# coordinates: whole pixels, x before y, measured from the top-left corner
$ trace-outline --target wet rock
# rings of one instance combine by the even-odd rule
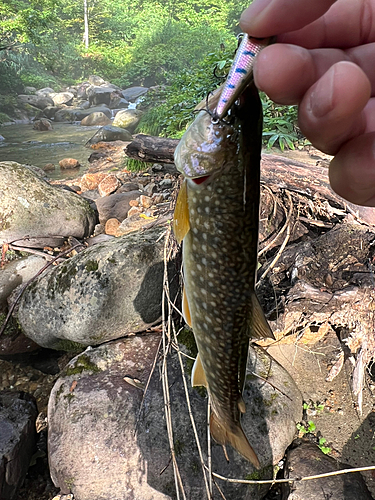
[[[18,491],[24,480],[36,443],[36,438],[35,423],[37,415],[37,410],[34,398],[33,397],[21,392],[1,391],[0,394],[0,498],[3,500],[12,500],[16,498]]]
[[[142,390],[146,385],[155,358],[159,350],[160,334],[153,333],[114,342],[86,351],[72,360],[52,390],[48,409],[49,431],[49,457],[53,481],[66,494],[70,492],[81,500],[88,500],[133,498],[139,500],[176,499],[167,432],[165,422],[162,384],[159,375],[161,368],[157,365],[146,393]],[[230,461],[226,461],[222,447],[212,442],[212,471],[233,478],[272,478],[272,465],[281,458],[294,435],[295,423],[301,416],[301,397],[292,379],[282,368],[267,357],[260,359],[257,351],[252,349],[248,366],[248,380],[244,395],[247,411],[242,420],[243,426],[260,459],[262,469],[257,471],[231,448],[227,448]],[[174,444],[179,470],[187,499],[200,500],[205,497],[205,487],[198,453],[187,407],[180,366],[176,352],[172,349],[167,361]],[[204,391],[193,390],[188,382],[190,400],[204,459],[207,463],[207,398]],[[269,486],[231,484],[218,481],[227,500],[260,500]],[[284,396],[263,380],[252,377],[252,372],[269,374],[270,362],[272,366],[271,383],[283,389]],[[188,376],[186,358],[182,357],[187,378]],[[215,489],[214,500],[222,498]]]
[[[130,102],[134,102],[137,98],[144,94],[148,92],[148,88],[139,86],[137,87],[132,87],[122,90],[122,94],[123,98]]]
[[[103,197],[107,196],[116,191],[116,190],[121,184],[120,182],[114,174],[109,174],[99,183],[98,188],[99,193],[101,197]]]
[[[341,500],[372,500],[373,498],[368,490],[365,482],[360,473],[359,472],[342,475],[325,477],[315,481],[294,482],[291,486],[287,484],[284,488],[283,500],[324,500],[328,499]],[[286,465],[284,473],[286,478],[303,477],[327,473],[343,469],[351,468],[349,465],[341,464],[331,457],[326,455],[314,444],[304,441],[301,445],[288,451]]]
[[[129,103],[126,99],[119,97],[121,96],[116,95],[112,95],[111,98],[110,105],[110,109],[123,109],[128,107]]]
[[[31,169],[24,165],[14,162],[0,162],[0,184],[1,188],[0,209],[0,243],[17,240],[26,236],[46,237],[42,246],[49,245],[48,237],[55,235],[82,238],[91,234],[97,218],[85,199],[75,194],[50,185],[41,178],[33,173]],[[40,242],[34,245],[28,240],[28,246],[40,246]],[[55,241],[52,237],[52,247]]]
[[[115,236],[117,230],[120,225],[120,221],[114,218],[112,218],[108,220],[105,225],[105,232],[108,236],[109,235]]]
[[[58,106],[63,104],[68,105],[72,103],[74,96],[74,94],[70,92],[61,92],[57,93],[52,93],[49,95],[52,99],[55,106]]]
[[[54,269],[45,277],[41,277],[28,288],[21,299],[18,314],[18,321],[25,334],[41,346],[56,349],[69,349],[72,343],[84,345],[96,345],[128,334],[132,332],[142,331],[160,319],[164,265],[163,261],[164,243],[162,235],[165,230],[159,227],[151,229],[142,233],[125,236],[88,248]]]
[[[47,106],[47,107],[43,109],[43,112],[46,117],[50,119],[52,119],[56,116],[55,115],[59,109],[59,107],[55,106]]]
[[[108,153],[98,151],[94,151],[93,154],[92,152],[88,158],[88,162],[91,163],[95,162],[95,161],[103,159],[107,157],[108,155]]]
[[[129,132],[133,132],[138,124],[143,113],[136,109],[125,109],[118,112],[115,117],[113,122],[113,126],[120,127],[120,128],[128,130]]]
[[[88,145],[96,144],[103,141],[106,142],[110,142],[119,140],[124,141],[132,141],[132,136],[130,132],[122,128],[111,125],[106,125],[95,133],[92,138],[88,141]]]
[[[52,163],[46,163],[48,164],[44,165],[43,170],[46,172],[55,170],[55,165]]]
[[[39,131],[49,131],[53,130],[52,124],[51,123],[48,119],[44,118],[42,118],[40,119],[35,121],[33,125],[33,129]]]
[[[106,221],[111,218],[115,218],[122,221],[127,217],[128,212],[130,208],[129,202],[139,197],[141,193],[140,191],[131,191],[129,192],[109,195],[109,196],[96,200],[97,207],[99,214],[99,220],[101,224],[105,224]]]
[[[109,119],[111,116],[111,111],[107,107],[103,106],[98,106],[93,108],[87,109],[80,107],[75,108],[71,107],[71,108],[67,107],[60,110],[56,112],[55,117],[55,121],[59,122],[63,122],[65,121],[69,122],[74,121],[80,121],[90,114],[94,112],[101,112],[105,114]]]
[[[71,158],[66,158],[58,162],[61,169],[72,169],[79,168],[80,166],[80,164],[78,160]]]
[[[111,119],[106,116],[103,112],[94,112],[87,116],[81,121],[81,125],[84,126],[103,126],[107,125],[111,123]]]

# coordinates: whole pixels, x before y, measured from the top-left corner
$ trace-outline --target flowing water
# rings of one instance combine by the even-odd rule
[[[33,165],[42,168],[48,163],[53,163],[56,170],[48,171],[47,176],[55,179],[70,178],[74,178],[86,171],[89,165],[88,158],[93,151],[85,147],[85,143],[93,136],[100,127],[96,126],[84,127],[78,124],[62,123],[53,123],[53,130],[41,132],[32,129],[32,124],[19,124],[0,127],[0,134],[6,139],[0,142],[0,161],[15,161],[24,164]],[[68,170],[61,170],[58,164],[63,158],[76,158],[82,165],[80,169]]]

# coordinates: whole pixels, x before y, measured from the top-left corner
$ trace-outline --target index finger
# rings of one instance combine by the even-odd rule
[[[251,36],[263,38],[272,36],[300,29],[316,20],[325,14],[336,0],[303,0],[255,0],[242,14],[240,22],[241,28]]]

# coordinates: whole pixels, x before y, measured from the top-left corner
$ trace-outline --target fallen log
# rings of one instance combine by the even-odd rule
[[[170,164],[174,162],[173,155],[179,140],[175,139],[156,137],[142,134],[138,134],[135,138],[124,150],[126,155],[130,158],[149,163],[166,163]]]

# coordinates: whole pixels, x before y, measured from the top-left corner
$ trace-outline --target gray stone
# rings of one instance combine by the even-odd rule
[[[15,162],[0,162],[0,244],[22,238],[26,236],[34,237],[47,237],[44,241],[44,246],[49,244],[48,237],[53,235],[66,236],[73,236],[80,238],[90,235],[95,225],[96,217],[86,200],[75,194],[53,186],[44,181],[41,177],[34,174],[30,168]],[[28,246],[32,246],[29,241]]]
[[[53,130],[52,124],[51,123],[48,119],[44,118],[41,118],[41,119],[34,121],[33,128],[34,130],[41,131],[49,131]]]
[[[332,476],[321,478],[317,481],[311,481],[295,482],[290,486],[285,484],[283,499],[288,500],[373,500],[364,480],[359,472],[342,475]],[[286,478],[302,477],[328,473],[343,469],[352,468],[346,464],[341,464],[335,459],[326,455],[315,445],[309,442],[303,442],[301,445],[288,451],[286,464],[284,472]]]
[[[87,143],[89,145],[104,141],[105,142],[111,142],[119,140],[126,142],[131,141],[133,139],[131,134],[128,130],[118,127],[111,125],[106,125],[96,132],[93,136]]]
[[[144,94],[148,92],[149,89],[147,87],[135,86],[137,87],[132,87],[122,90],[122,95],[126,100],[130,102],[134,102],[137,98]]]
[[[34,451],[36,443],[36,436],[35,423],[37,415],[37,408],[33,397],[21,392],[2,391],[0,394],[0,496],[1,500],[12,500],[16,498],[18,491],[22,484],[26,475],[31,457]]]
[[[114,90],[113,88],[109,87],[90,86],[86,91],[87,96],[91,106],[95,106],[97,105],[104,104],[109,105],[111,101],[111,95]]]
[[[162,235],[165,230],[159,227],[144,232],[126,236],[96,245],[81,252],[29,286],[21,299],[18,314],[18,320],[23,332],[40,346],[57,349],[70,348],[72,342],[88,345],[95,345],[124,336],[132,332],[143,331],[160,320],[163,274],[164,270],[163,259],[164,243]]]
[[[126,99],[124,99],[117,95],[112,95],[110,104],[110,108],[116,110],[123,109],[128,107],[129,103]]]
[[[36,92],[36,88],[35,87],[27,86],[26,85],[25,90],[24,88],[26,94],[34,94]]]
[[[147,383],[153,362],[159,351],[160,333],[151,333],[113,342],[85,352],[71,360],[52,390],[48,410],[49,432],[49,460],[52,479],[64,494],[71,492],[80,500],[124,499],[143,500],[164,500],[176,498],[170,450],[165,421],[163,391],[160,376],[163,357],[157,364],[146,393],[142,389]],[[242,420],[243,427],[258,455],[262,469],[255,472],[252,465],[228,446],[229,463],[225,458],[222,447],[212,442],[212,470],[226,477],[235,478],[272,478],[273,465],[283,456],[294,435],[296,422],[301,416],[301,396],[289,374],[266,356],[259,359],[259,352],[251,349],[248,366],[248,379],[244,395],[247,411]],[[167,358],[169,390],[175,453],[186,496],[189,500],[200,500],[206,497],[202,471],[187,406],[180,366],[176,352],[172,348]],[[188,380],[188,392],[204,459],[207,464],[207,399],[205,391],[192,389]],[[260,500],[269,486],[230,484],[216,479],[227,500]],[[269,382],[282,389],[283,394],[261,379],[251,376],[252,372],[270,375]],[[192,363],[182,355],[186,378]],[[213,500],[222,498],[214,485]]]
[[[96,200],[96,203],[99,214],[99,220],[101,224],[105,224],[107,220],[111,218],[115,218],[122,222],[127,216],[128,212],[130,208],[129,202],[138,198],[143,192],[137,190],[122,193],[114,194]]]
[[[69,122],[74,121],[80,121],[90,114],[94,112],[101,112],[105,114],[109,119],[111,116],[111,111],[107,107],[103,106],[97,106],[99,107],[85,108],[76,107],[78,108],[69,107],[63,108],[56,112],[55,117],[55,121],[59,122],[63,122],[65,121]]]
[[[92,85],[99,86],[106,83],[106,81],[102,78],[100,76],[94,75],[90,75],[88,78],[88,82]]]
[[[55,92],[52,88],[48,87],[44,88],[43,88],[36,91],[36,95],[48,95]]]
[[[49,97],[46,95],[18,95],[18,98],[22,103],[26,103],[31,105],[41,110],[42,110],[48,106],[53,106],[54,104],[53,100]]]
[[[119,127],[128,130],[129,132],[133,132],[138,124],[143,113],[136,109],[125,109],[119,111],[115,116],[113,123],[113,126]]]

